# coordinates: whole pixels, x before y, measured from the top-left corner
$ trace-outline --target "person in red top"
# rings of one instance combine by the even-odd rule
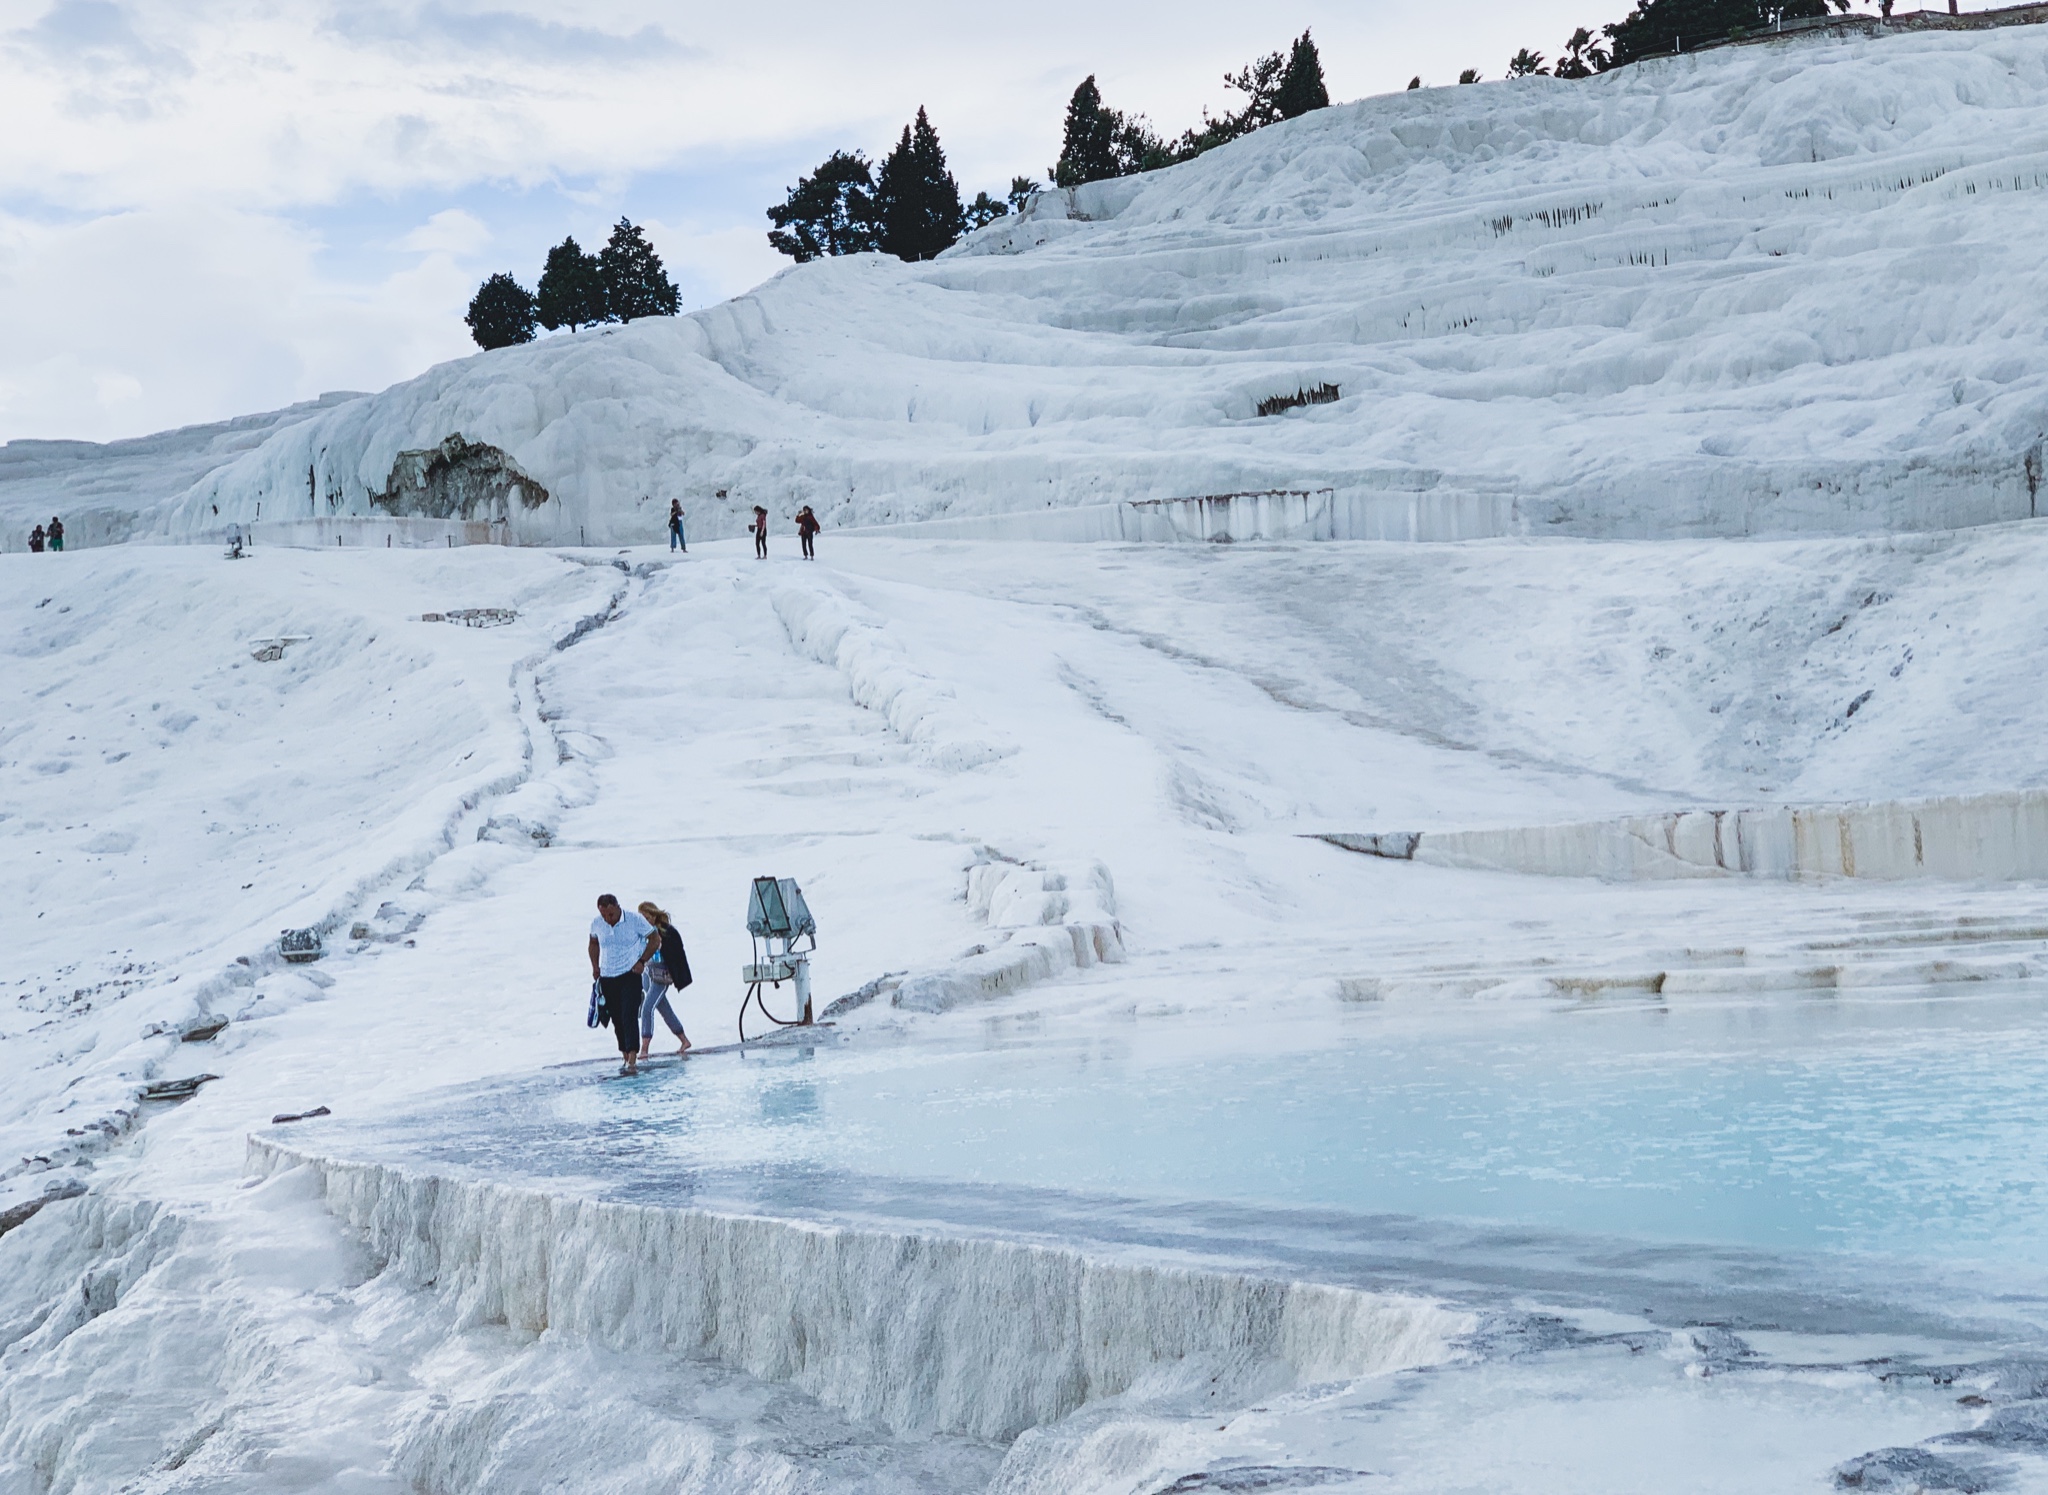
[[[806,504],[798,512],[795,517],[796,527],[800,538],[803,556],[808,559],[814,559],[814,537],[821,527],[810,506]]]
[[[768,516],[765,507],[756,506],[753,511],[755,516],[751,528],[755,538],[755,547],[757,558],[765,558],[767,553]]]

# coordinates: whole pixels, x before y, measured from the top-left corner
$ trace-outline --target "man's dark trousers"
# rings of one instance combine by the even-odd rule
[[[600,977],[600,985],[615,1036],[622,1054],[637,1056],[640,1046],[638,1023],[642,994],[642,977],[630,970],[622,975]]]

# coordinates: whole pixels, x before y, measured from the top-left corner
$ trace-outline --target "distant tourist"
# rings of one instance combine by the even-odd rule
[[[814,559],[814,537],[822,526],[807,503],[797,513],[795,519],[804,558]]]
[[[641,1036],[640,1059],[649,1058],[655,1013],[659,1012],[671,1034],[680,1041],[677,1054],[686,1053],[692,1045],[670,1002],[669,991],[679,992],[693,981],[682,941],[668,914],[651,901],[642,901],[637,910],[659,933],[659,954],[648,964],[643,981],[643,994],[639,1022]]]
[[[684,511],[679,500],[672,499],[668,520],[668,529],[671,545],[671,554],[679,550],[687,554],[687,547],[684,529]]]
[[[643,973],[661,946],[660,934],[638,913],[624,911],[614,895],[607,893],[597,899],[598,917],[592,921],[588,949],[593,976],[598,985],[623,1060],[621,1074],[635,1074],[640,1053],[639,1026]]]
[[[47,540],[49,550],[53,552],[62,552],[64,548],[64,527],[60,518],[53,517],[48,527]]]
[[[755,505],[752,529],[755,539],[755,547],[757,558],[766,558],[767,554],[768,516],[766,508]]]
[[[42,524],[36,524],[29,535],[29,546],[31,553],[43,553],[46,545],[46,534]]]

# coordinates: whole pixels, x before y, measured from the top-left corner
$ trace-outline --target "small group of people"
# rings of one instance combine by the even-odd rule
[[[807,503],[799,509],[794,517],[804,559],[815,559],[814,540],[822,525]],[[753,510],[754,518],[749,530],[754,536],[756,558],[767,558],[768,512],[764,507],[756,505]]]
[[[621,1075],[637,1074],[638,1064],[650,1056],[655,1018],[658,1013],[679,1043],[679,1056],[693,1047],[669,997],[693,982],[682,940],[668,913],[649,900],[639,903],[637,912],[624,910],[615,895],[606,892],[597,899],[597,917],[592,921],[588,949],[594,983],[592,1015],[609,1022],[622,1057]]]
[[[64,527],[60,517],[52,517],[47,528],[39,524],[34,527],[29,536],[29,548],[32,553],[42,553],[46,550],[61,553],[64,548]]]
[[[795,513],[794,520],[804,559],[815,559],[815,537],[823,527],[810,505],[805,504]],[[679,500],[672,498],[667,523],[671,554],[688,551],[685,527],[685,512]],[[757,558],[767,558],[768,551],[769,516],[766,507],[757,505],[753,509],[753,518],[748,528],[753,538]]]

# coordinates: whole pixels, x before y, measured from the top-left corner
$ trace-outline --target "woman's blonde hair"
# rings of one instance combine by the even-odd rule
[[[638,906],[638,912],[659,928],[667,928],[670,924],[670,916],[651,901],[642,901]]]

